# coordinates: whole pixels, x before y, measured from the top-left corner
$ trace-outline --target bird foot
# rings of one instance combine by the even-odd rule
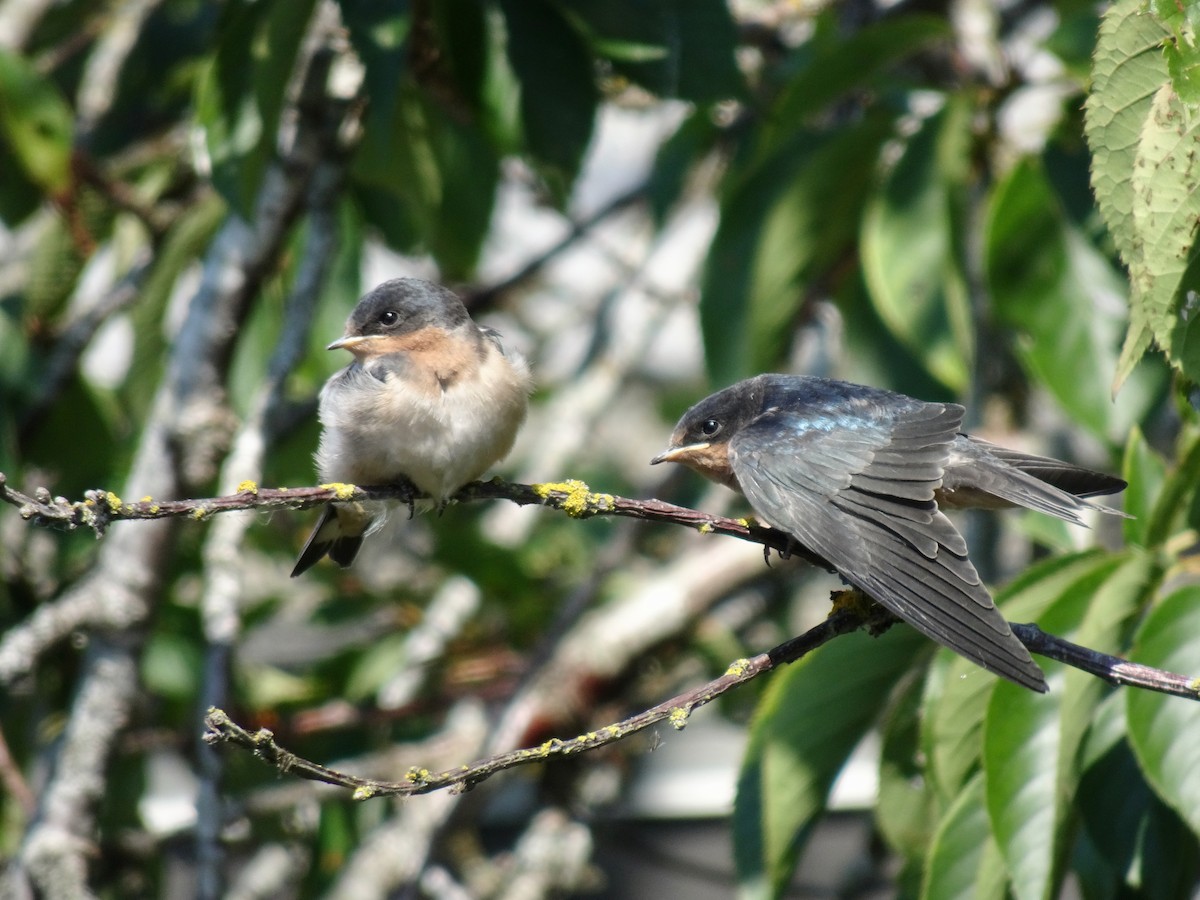
[[[894,614],[880,605],[867,594],[856,588],[846,588],[831,592],[832,606],[829,615],[831,616],[838,612],[844,612],[856,618],[871,636],[877,637],[887,631],[898,619]]]
[[[784,549],[777,550],[778,557],[783,561],[787,561],[791,559],[793,555],[801,546],[791,535],[787,535],[787,543]],[[771,554],[772,547],[765,545],[763,546],[764,563],[770,568]]]
[[[408,520],[414,519],[415,514],[415,500],[421,495],[413,482],[404,476],[399,476],[391,485],[398,491],[398,498],[401,502],[406,504],[408,509]]]

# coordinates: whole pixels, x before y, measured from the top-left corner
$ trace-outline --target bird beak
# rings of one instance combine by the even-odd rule
[[[359,345],[370,340],[372,336],[358,335],[351,335],[347,334],[327,346],[326,350],[346,349],[354,353]]]
[[[686,462],[687,457],[699,452],[706,450],[710,447],[710,443],[704,442],[678,447],[673,447],[654,457],[650,462],[651,465],[656,465],[663,462]]]

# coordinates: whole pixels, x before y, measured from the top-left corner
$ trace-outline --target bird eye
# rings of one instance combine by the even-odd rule
[[[377,321],[384,326],[390,326],[394,324],[398,321],[399,317],[398,313],[393,310],[386,310],[379,314]]]
[[[703,434],[710,437],[716,434],[720,430],[721,425],[717,420],[711,419],[707,419],[701,424],[700,429]]]

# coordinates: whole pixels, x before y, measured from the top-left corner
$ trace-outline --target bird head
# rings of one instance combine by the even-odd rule
[[[328,345],[327,350],[346,349],[360,359],[405,349],[411,344],[413,336],[427,329],[452,330],[470,320],[466,310],[456,295],[439,285],[413,278],[401,278],[385,282],[368,293],[357,303],[348,320],[342,337]]]
[[[744,427],[761,414],[764,391],[758,379],[750,379],[731,386],[704,399],[685,412],[674,429],[667,448],[650,461],[651,465],[667,462],[680,463],[711,479],[734,489],[738,487],[730,462],[730,440]]]

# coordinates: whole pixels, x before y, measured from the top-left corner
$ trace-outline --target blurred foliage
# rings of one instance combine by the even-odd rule
[[[296,68],[314,12],[339,15],[346,46],[331,79],[362,77],[363,132],[337,193],[338,247],[262,478],[275,485],[310,483],[314,393],[338,363],[323,353],[380,253],[405,254],[449,283],[471,281],[490,242],[503,242],[498,199],[519,184],[547,210],[577,221],[576,192],[606,109],[672,110],[643,185],[637,231],[661,235],[697,195],[712,196],[720,217],[698,276],[695,322],[708,382],[662,383],[663,366],[634,367],[613,410],[649,383],[662,396],[661,437],[685,399],[759,371],[799,369],[869,381],[932,399],[968,399],[978,426],[1124,472],[1128,518],[1103,550],[1044,524],[1028,524],[1043,557],[996,593],[1006,614],[1099,650],[1180,672],[1200,673],[1195,531],[1199,526],[1200,256],[1200,60],[1195,3],[1119,0],[1098,15],[1092,2],[951,3],[952,13],[857,1],[831,5],[705,0],[226,0],[163,0],[145,4],[39,3],[28,32],[0,42],[0,472],[75,498],[87,487],[119,488],[130,469],[198,274],[223,225],[252,215],[284,136],[296,126]],[[1124,689],[1045,661],[1050,694],[1023,693],[899,628],[876,641],[859,634],[822,648],[761,689],[731,818],[737,876],[745,897],[781,896],[847,758],[870,732],[881,736],[877,833],[901,864],[900,896],[1052,898],[1070,877],[1086,898],[1175,897],[1194,891],[1200,858],[1200,704]],[[601,603],[683,552],[673,537],[626,538],[612,523],[536,520],[516,546],[496,539],[486,509],[451,508],[442,518],[407,523],[395,549],[371,557],[384,575],[318,570],[298,585],[284,576],[306,521],[294,516],[255,521],[243,552],[261,576],[241,600],[244,635],[230,660],[234,707],[310,758],[332,760],[385,752],[434,733],[447,706],[467,695],[498,704],[515,691],[565,597],[592,589]],[[192,757],[207,666],[214,665],[198,611],[205,525],[179,527],[157,607],[139,632],[142,709],[110,763],[111,787],[97,815],[98,890],[164,893],[170,868],[155,853],[178,837],[149,824],[158,760]],[[280,840],[306,848],[298,891],[322,892],[388,810],[320,796],[318,809],[248,804],[234,855]],[[87,576],[94,549],[81,535],[49,538],[8,514],[2,522],[0,625],[6,633]],[[79,651],[66,646],[0,694],[0,722],[17,770],[35,783],[69,708]],[[244,416],[267,368],[304,250],[305,222],[284,241],[240,331],[226,381],[234,412]],[[662,648],[662,666],[757,652],[792,628],[786,603],[771,602],[763,628],[718,629]],[[409,660],[407,636],[454,573],[473,584],[477,602],[442,656]],[[695,501],[695,483],[639,481],[602,457],[606,442],[589,440],[569,471],[536,472],[544,480],[602,473],[604,491],[664,490]],[[634,670],[563,728],[599,727],[670,680]],[[562,339],[557,324],[539,325],[535,282],[485,301],[524,326],[538,360]],[[223,790],[231,797],[266,796],[278,779],[231,757]],[[0,792],[0,848],[13,855],[33,817],[11,792]],[[427,687],[397,710],[377,701],[416,667]],[[605,306],[574,310],[589,336],[604,332]],[[136,297],[109,310],[103,304],[123,278],[136,279]],[[537,404],[551,410],[572,384],[546,382]],[[597,352],[576,372],[581,383],[607,363]],[[619,579],[603,551],[622,548]],[[792,593],[793,583],[777,575],[772,596]]]

